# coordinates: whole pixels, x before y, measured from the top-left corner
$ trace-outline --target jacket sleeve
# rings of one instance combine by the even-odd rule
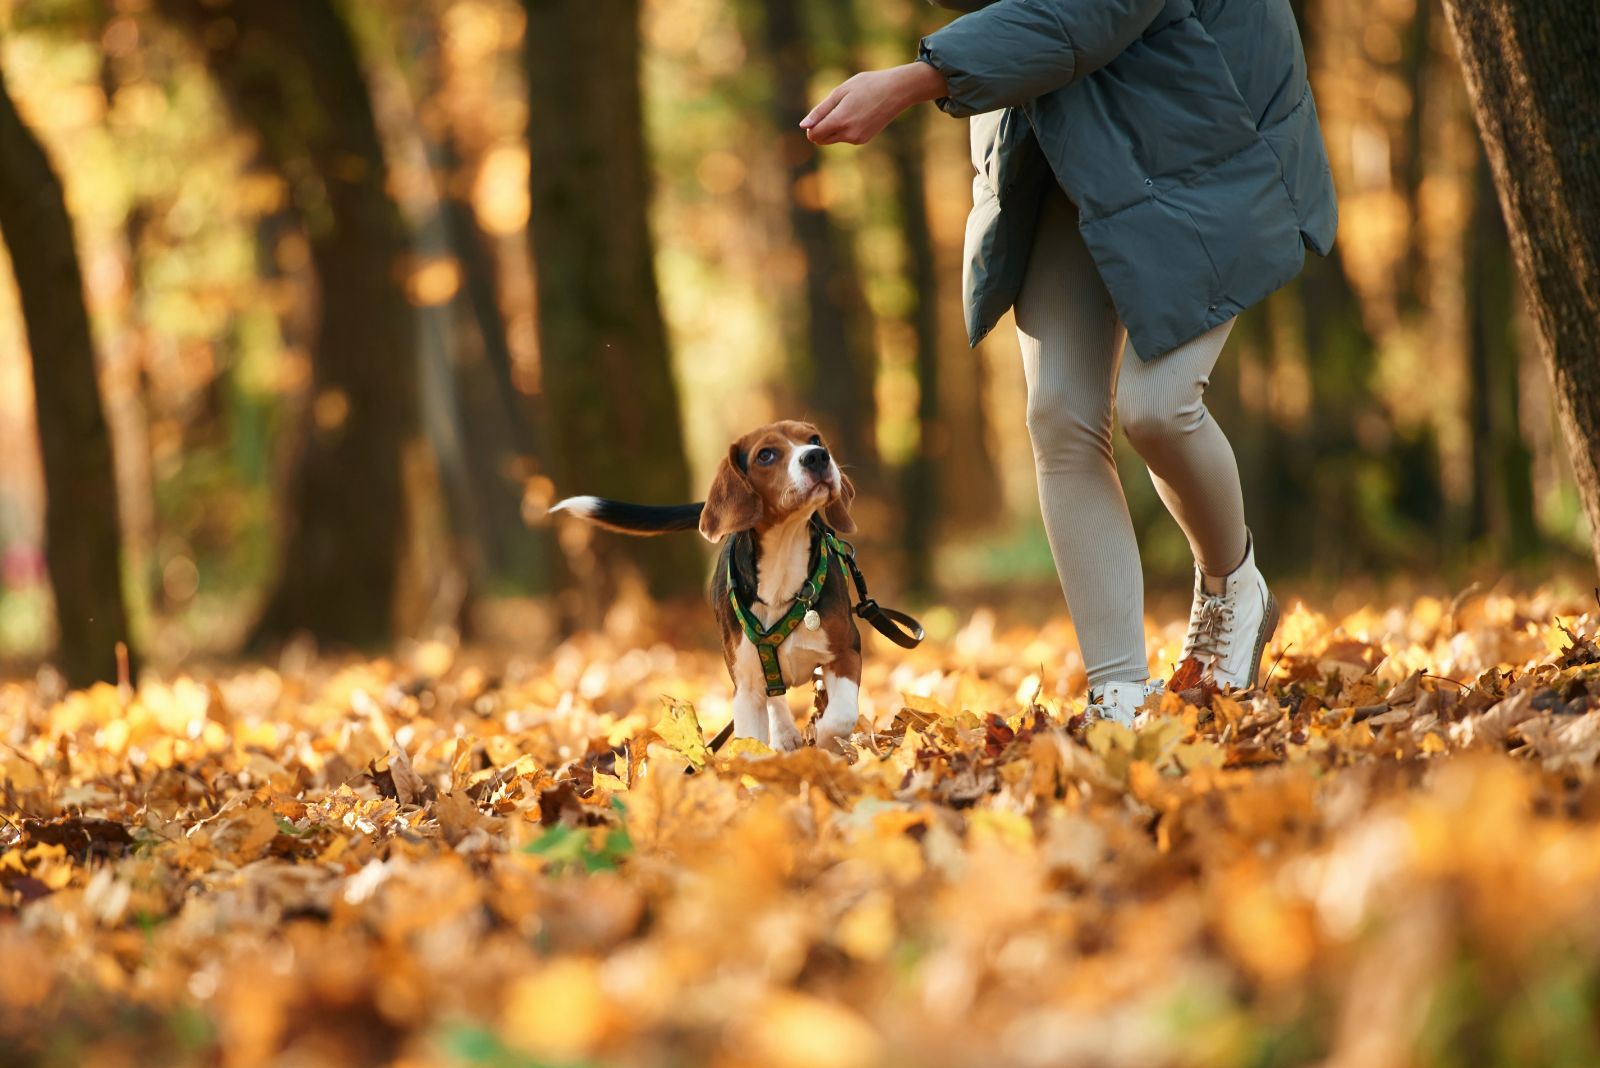
[[[918,58],[933,65],[946,79],[950,95],[937,102],[944,111],[959,117],[1022,104],[1080,79],[1108,63],[1134,42],[1162,10],[1165,0],[997,0],[956,19],[921,41]],[[976,6],[969,0],[951,0],[965,8]]]

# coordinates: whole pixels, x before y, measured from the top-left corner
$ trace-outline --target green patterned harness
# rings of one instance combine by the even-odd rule
[[[847,559],[854,554],[831,531],[824,527],[819,530],[818,561],[811,575],[798,591],[789,610],[770,627],[763,629],[748,607],[740,602],[733,566],[733,554],[729,552],[727,562],[727,577],[731,607],[744,633],[754,646],[761,662],[768,696],[781,696],[787,691],[778,657],[778,648],[814,611],[815,604],[822,592],[834,555]]]

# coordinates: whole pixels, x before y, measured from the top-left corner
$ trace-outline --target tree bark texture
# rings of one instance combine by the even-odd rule
[[[530,238],[537,283],[537,332],[549,430],[551,469],[559,495],[594,494],[660,504],[697,498],[689,484],[678,398],[659,301],[648,218],[651,186],[641,103],[639,0],[525,0],[531,196]],[[705,578],[687,535],[632,542],[575,528],[562,541],[571,551],[579,534],[588,542],[569,558],[573,610],[583,617],[604,604],[629,572],[641,570],[656,596],[696,592]]]
[[[45,552],[58,623],[57,664],[72,686],[117,679],[116,643],[129,641],[121,574],[118,498],[111,443],[99,389],[81,273],[62,186],[40,142],[21,119],[0,72],[0,235],[8,249],[19,293],[30,354],[46,493]]]
[[[1522,435],[1514,274],[1507,239],[1487,160],[1480,157],[1474,173],[1472,215],[1465,230],[1466,292],[1469,369],[1469,411],[1473,483],[1470,530],[1473,537],[1491,539],[1502,558],[1523,559],[1540,549],[1534,505],[1531,453]]]
[[[1589,519],[1596,566],[1600,569],[1600,62],[1600,6],[1571,0],[1446,0],[1445,12],[1458,49],[1519,272],[1552,378],[1557,405],[1579,490]]]
[[[906,555],[906,582],[911,592],[925,596],[934,591],[933,550],[941,512],[939,468],[948,444],[941,412],[937,265],[926,201],[926,159],[923,138],[925,109],[917,108],[903,115],[885,131],[893,169],[910,300],[905,317],[913,332],[918,400],[916,413],[917,447],[903,472],[902,545]]]

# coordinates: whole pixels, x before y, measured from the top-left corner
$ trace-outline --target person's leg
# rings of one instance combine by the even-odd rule
[[[1117,413],[1126,436],[1149,468],[1160,497],[1186,534],[1199,569],[1209,579],[1219,580],[1236,570],[1245,557],[1248,539],[1237,463],[1227,438],[1204,404],[1204,393],[1213,367],[1233,324],[1231,320],[1146,363],[1130,351],[1124,361],[1117,390]]]
[[[1149,677],[1143,626],[1143,583],[1137,542],[1115,467],[1111,433],[1117,363],[1126,335],[1077,227],[1076,211],[1064,194],[1052,188],[1043,207],[1025,280],[1014,309],[1027,387],[1027,424],[1032,441],[1044,524],[1092,688],[1111,682],[1139,682]]]
[[[1164,503],[1185,531],[1196,560],[1194,599],[1182,657],[1197,659],[1220,685],[1248,689],[1258,681],[1262,651],[1277,626],[1279,609],[1257,567],[1245,522],[1237,463],[1228,441],[1204,405],[1204,393],[1211,370],[1231,327],[1230,321],[1145,364],[1130,354],[1123,365],[1118,392],[1119,414],[1126,434],[1147,464]]]

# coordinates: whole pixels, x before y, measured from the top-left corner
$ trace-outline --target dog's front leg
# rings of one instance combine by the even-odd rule
[[[782,752],[792,751],[803,746],[803,738],[796,725],[785,696],[780,695],[767,698],[767,710],[769,722],[771,748]]]
[[[766,743],[769,737],[766,697],[763,691],[753,691],[742,685],[736,685],[733,703],[734,736],[753,739]]]
[[[734,685],[733,709],[734,737],[752,738],[767,744],[769,737],[769,721],[764,673],[754,646],[743,639],[736,655],[732,673]]]
[[[817,747],[838,752],[840,741],[848,740],[855,728],[859,713],[859,687],[861,661],[859,653],[848,651],[823,670],[824,685],[827,692],[827,708],[817,725]]]

